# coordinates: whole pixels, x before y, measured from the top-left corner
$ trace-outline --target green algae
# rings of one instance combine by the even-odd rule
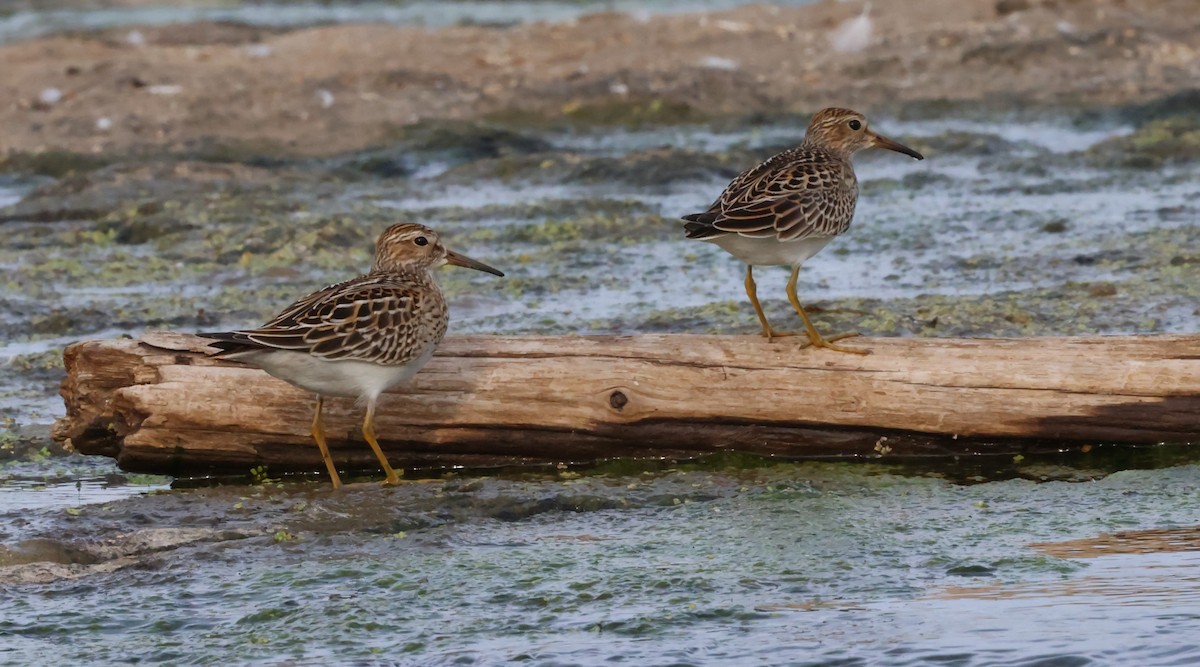
[[[420,122],[395,128],[387,134],[386,147],[357,152],[347,156],[336,156],[326,161],[337,175],[352,179],[367,177],[393,179],[408,177],[422,165],[434,161],[452,165],[551,152],[555,149],[552,143],[532,133],[487,122],[438,120]]]
[[[573,248],[582,250],[588,245],[580,242],[630,244],[654,240],[666,240],[679,237],[679,221],[654,214],[642,213],[627,215],[614,215],[603,213],[594,214],[550,219],[537,223],[509,225],[502,228],[485,228],[458,235],[459,239],[474,243],[488,243],[495,242],[532,244],[542,253],[561,253]]]
[[[957,295],[929,294],[900,299],[852,298],[806,300],[805,307],[817,329],[827,335],[848,331],[875,336],[1004,337],[1099,334],[1115,330],[1137,333],[1153,333],[1161,329],[1160,315],[1165,309],[1200,304],[1200,292],[1193,281],[1200,280],[1200,272],[1190,271],[1167,284],[1157,280],[1125,283],[1066,283],[1056,286],[981,295]],[[592,322],[591,328],[599,330],[753,334],[761,329],[748,301],[723,301],[696,307],[661,309],[640,316]],[[772,298],[760,291],[759,297],[770,321],[779,330],[802,330],[800,320],[784,298]],[[1158,308],[1145,308],[1147,302],[1159,303]]]
[[[679,182],[706,179],[729,179],[767,155],[764,151],[732,150],[712,153],[676,148],[656,148],[626,153],[617,157],[565,152],[555,154],[512,156],[475,161],[450,168],[438,180],[444,183],[466,183],[487,179],[505,182],[520,181],[529,183],[590,185],[607,184],[635,184],[641,187],[659,187]]]
[[[108,288],[133,286],[144,282],[177,283],[218,279],[198,311],[193,300],[167,292],[143,295],[138,306],[117,306],[104,319],[122,325],[189,327],[213,323],[209,311],[240,319],[262,319],[306,290],[353,275],[367,264],[375,234],[397,217],[394,210],[336,200],[322,204],[324,211],[272,187],[217,187],[205,182],[206,195],[147,202],[136,187],[123,191],[134,199],[114,201],[114,210],[94,225],[62,230],[50,235],[18,234],[14,240],[26,262],[12,275],[12,285],[39,293],[43,285],[70,282]],[[1053,259],[1064,277],[1082,260],[1114,273],[1158,266],[1171,279],[1155,288],[1136,279],[1107,281],[1100,286],[1065,282],[1059,286],[984,298],[925,297],[909,301],[816,302],[830,312],[821,325],[889,335],[906,333],[996,335],[1150,329],[1157,323],[1153,316],[1136,312],[1140,299],[1187,298],[1195,264],[1178,249],[1196,241],[1179,231],[1144,234],[1133,243],[1140,254],[1099,255],[1066,263]],[[625,261],[621,245],[670,240],[679,235],[675,220],[649,212],[645,204],[629,201],[581,198],[558,202],[416,209],[416,218],[456,222],[493,218],[541,221],[469,228],[446,236],[451,245],[487,245],[484,257],[507,268],[526,266],[544,270],[499,281],[493,291],[514,298],[532,299],[596,287],[620,288],[623,278],[608,274],[598,277],[578,269]],[[717,302],[704,307],[650,312],[637,318],[585,323],[592,330],[750,331],[756,327],[737,302]],[[34,336],[97,331],[98,311],[86,307],[36,314],[31,322]],[[998,263],[986,257],[957,259],[958,272],[987,272],[993,279],[1028,273],[1041,259]],[[867,181],[863,188],[869,197],[945,182],[937,177],[911,175],[899,180]],[[480,283],[462,272],[442,272],[443,281],[451,297],[469,293]],[[80,243],[93,250],[87,261],[45,254],[47,248]],[[873,234],[868,241],[881,249],[895,243],[911,243],[920,230],[907,230],[903,235]],[[524,330],[570,331],[553,317],[523,325]],[[787,304],[767,298],[774,317],[789,317]],[[154,245],[153,253],[120,249],[140,242]],[[1035,216],[1030,224],[1055,227],[1062,218],[1040,221]],[[1059,304],[1053,308],[1023,305],[1041,300]],[[1081,299],[1085,305],[1073,316],[1069,305]],[[1117,316],[1105,320],[1104,308],[1115,308]],[[247,278],[257,285],[254,292],[244,291]],[[1127,239],[1113,238],[1112,244],[1128,245]]]
[[[597,103],[572,103],[565,106],[562,110],[563,115],[572,122],[590,125],[618,125],[628,127],[643,127],[647,125],[676,125],[700,122],[706,116],[702,111],[691,105],[677,101],[656,99],[633,99],[616,101],[608,100]]]
[[[542,199],[511,204],[487,204],[480,206],[448,206],[422,207],[417,203],[406,211],[405,216],[415,220],[443,223],[483,223],[497,221],[549,220],[555,218],[573,218],[598,215],[611,216],[631,216],[649,214],[655,209],[644,202],[629,198],[597,197],[584,195],[567,199]]]
[[[423,176],[345,175],[346,164],[361,154],[324,159],[298,159],[271,168],[166,157],[133,156],[38,187],[0,214],[10,221],[0,261],[8,270],[0,303],[0,333],[21,342],[148,327],[193,330],[261,322],[310,290],[356,275],[368,266],[374,240],[383,227],[401,220],[418,220],[438,228],[449,246],[493,264],[509,274],[502,281],[455,269],[438,275],[454,307],[455,331],[552,333],[664,331],[754,334],[758,323],[741,295],[737,263],[704,244],[683,245],[676,215],[708,203],[720,181],[775,149],[754,139],[719,143],[722,149],[644,148],[656,141],[625,137],[629,149],[486,123],[445,123],[407,129],[378,153],[399,156],[407,146]],[[1196,227],[1184,224],[1195,211],[1185,200],[1155,205],[1163,188],[1186,187],[1188,174],[1173,172],[1142,176],[1115,169],[1095,171],[1039,175],[1028,166],[1047,157],[1042,150],[989,133],[936,131],[907,141],[980,165],[980,174],[939,168],[936,160],[860,180],[862,196],[876,211],[814,262],[886,256],[885,297],[828,298],[824,276],[811,285],[809,269],[802,273],[801,296],[824,332],[853,330],[880,335],[1012,335],[1154,331],[1196,318]],[[1056,200],[1017,209],[960,211],[949,203],[973,200],[1005,207],[1011,195],[1055,195],[1070,192],[1074,198],[1142,188],[1146,211],[1132,211],[1130,224],[1100,234]],[[798,325],[778,286],[765,283],[759,288],[772,321]],[[735,288],[704,298],[708,271],[728,276]],[[532,186],[529,200],[505,196],[502,176],[513,186]],[[971,241],[996,229],[1009,230],[999,243]],[[660,290],[675,275],[693,284]],[[450,161],[448,173],[428,169],[430,162]],[[1037,240],[1037,251],[1020,251],[1022,238]],[[1014,172],[988,166],[1007,163],[1024,165]],[[10,369],[7,376],[19,383],[26,372]],[[869,174],[879,160],[868,160],[859,168]],[[895,221],[917,210],[915,224]],[[37,371],[40,384],[57,368]],[[1083,153],[1052,158],[1078,161]]]
[[[30,174],[55,178],[83,174],[100,169],[113,163],[116,158],[107,155],[78,153],[67,151],[52,150],[32,153],[11,153],[0,156],[0,173]]]
[[[1125,122],[1140,126],[1156,121],[1182,116],[1195,116],[1200,115],[1200,87],[1189,90],[1185,90],[1156,99],[1144,102],[1138,102],[1120,106],[1115,109],[1115,114]]]
[[[887,196],[913,196],[917,191],[927,188],[942,188],[953,187],[958,180],[945,174],[917,172],[898,178],[880,178],[860,183],[859,188],[860,196],[866,197]]]
[[[533,154],[551,151],[554,147],[552,143],[532,132],[521,132],[516,129],[489,122],[438,120],[420,122],[403,126],[394,130],[391,139],[400,145],[392,149],[418,153],[425,157],[434,157],[459,161],[470,161],[514,155]]]
[[[1088,150],[1087,159],[1091,165],[1099,167],[1122,167],[1144,169],[1158,169],[1167,165],[1190,163],[1200,159],[1200,114],[1170,116],[1150,121],[1129,135],[1108,140]]]
[[[289,165],[295,162],[296,149],[281,143],[265,139],[235,139],[227,138],[207,138],[185,144],[174,152],[178,159],[218,163],[230,163],[265,168],[275,168]]]
[[[490,113],[485,118],[489,121],[511,127],[553,128],[560,129],[564,127],[575,129],[603,127],[618,127],[630,129],[698,123],[712,119],[711,115],[687,103],[657,98],[630,98],[622,100],[575,101],[565,104],[557,114],[548,114],[519,107]]]
[[[28,464],[59,463],[70,454],[63,444],[50,441],[44,426],[23,424],[10,417],[2,417],[0,421],[0,471],[0,484],[3,484],[3,476],[12,474],[22,468],[28,468]]]
[[[1020,151],[1033,151],[1046,154],[1046,150],[1028,143],[1011,141],[994,134],[951,130],[936,135],[910,138],[906,137],[895,138],[925,155],[930,160],[944,155],[987,157],[1009,154]]]

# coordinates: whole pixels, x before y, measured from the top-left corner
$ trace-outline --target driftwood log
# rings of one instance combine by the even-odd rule
[[[850,343],[874,350],[868,357],[800,348],[793,338],[769,342],[752,336],[642,335],[625,337],[451,337],[414,381],[382,398],[377,423],[379,437],[394,465],[418,468],[594,461],[619,457],[692,457],[719,449],[789,457],[887,457],[977,454],[1078,448],[1100,443],[1200,442],[1200,335],[1013,339],[862,339]],[[245,471],[260,464],[272,471],[323,469],[309,433],[313,396],[254,369],[205,357],[203,339],[161,332],[141,339],[78,342],[64,352],[68,376],[61,387],[68,414],[55,425],[55,437],[81,452],[114,456],[124,469],[184,475]],[[377,463],[358,433],[361,412],[350,399],[326,401],[326,426],[334,459],[342,469],[376,469]]]

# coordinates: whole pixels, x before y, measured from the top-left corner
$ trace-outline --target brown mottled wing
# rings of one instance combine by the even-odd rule
[[[444,302],[417,281],[390,276],[368,276],[331,286],[300,299],[262,327],[223,334],[202,334],[227,343],[219,346],[231,353],[251,348],[264,348],[301,351],[329,360],[354,359],[389,365],[402,364],[420,355],[429,343],[438,343],[445,332],[447,324]]]
[[[843,233],[848,227],[853,216],[857,188],[847,185],[843,170],[849,167],[822,151],[802,146],[776,155],[762,164],[739,175],[705,213],[685,216],[688,238],[706,239],[731,233],[754,237],[774,236],[785,241],[818,236],[833,236]]]

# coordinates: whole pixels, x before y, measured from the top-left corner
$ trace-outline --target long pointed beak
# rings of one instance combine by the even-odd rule
[[[873,142],[872,146],[883,148],[904,154],[919,160],[923,160],[924,156],[920,153],[904,145],[878,134],[872,133]]]
[[[446,250],[446,259],[448,263],[453,265],[477,270],[498,276],[503,277],[504,273],[488,265],[451,250]]]

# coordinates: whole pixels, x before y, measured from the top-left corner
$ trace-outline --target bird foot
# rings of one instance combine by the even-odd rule
[[[870,354],[871,350],[847,348],[833,344],[836,341],[861,335],[856,332],[848,332],[825,338],[819,337],[815,340],[810,339],[810,343],[815,347],[846,353],[864,355]]]
[[[769,341],[771,341],[776,338],[781,338],[801,336],[805,334],[793,332],[779,332],[772,329],[764,329],[760,334]]]

